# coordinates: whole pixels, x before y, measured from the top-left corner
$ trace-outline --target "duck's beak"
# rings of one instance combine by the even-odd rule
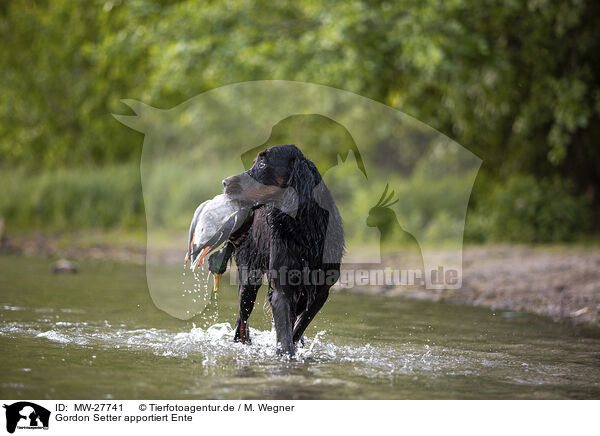
[[[213,274],[214,284],[214,292],[216,293],[218,290],[219,285],[222,274]]]

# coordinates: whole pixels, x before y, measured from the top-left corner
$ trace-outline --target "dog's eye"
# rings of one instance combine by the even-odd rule
[[[266,166],[265,162],[263,161],[262,161],[258,163],[258,168],[261,169],[265,168]]]

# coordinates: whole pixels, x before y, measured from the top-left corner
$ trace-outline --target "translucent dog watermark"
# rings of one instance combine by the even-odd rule
[[[429,126],[395,109],[350,92],[315,84],[284,81],[258,81],[233,84],[205,92],[171,109],[157,109],[134,100],[123,100],[137,115],[114,115],[119,121],[145,134],[141,162],[141,178],[147,221],[147,279],[151,296],[158,307],[179,318],[189,318],[197,312],[188,299],[177,299],[195,286],[194,277],[188,273],[183,279],[168,267],[171,258],[167,252],[180,243],[182,259],[185,252],[189,221],[197,205],[222,192],[221,179],[247,170],[258,152],[274,145],[296,144],[307,158],[314,162],[322,176],[324,185],[313,189],[314,199],[325,209],[330,208],[322,186],[327,186],[343,219],[346,245],[339,287],[381,286],[374,271],[382,271],[385,286],[423,285],[426,289],[459,289],[462,284],[462,253],[465,218],[471,190],[482,161],[466,149]],[[293,192],[289,192],[284,211],[294,216]],[[234,282],[241,276],[234,265],[229,269]],[[396,271],[387,284],[385,270]]]

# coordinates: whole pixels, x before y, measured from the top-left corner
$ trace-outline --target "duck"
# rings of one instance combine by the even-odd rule
[[[185,258],[185,265],[189,260],[192,271],[202,263],[208,254],[212,253],[208,261],[209,270],[213,275],[215,292],[218,288],[220,277],[226,270],[227,264],[233,252],[234,246],[229,239],[232,234],[242,226],[248,216],[250,209],[239,201],[231,198],[225,194],[220,194],[202,203],[195,210],[188,232],[188,248]]]

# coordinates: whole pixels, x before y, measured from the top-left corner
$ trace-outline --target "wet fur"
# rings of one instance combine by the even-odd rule
[[[239,314],[236,325],[235,340],[249,343],[248,319],[253,309],[262,275],[271,271],[308,269],[311,273],[319,271],[328,279],[326,283],[319,285],[302,283],[298,285],[287,283],[278,275],[269,277],[268,297],[271,307],[280,350],[290,355],[294,354],[296,344],[302,337],[305,330],[328,298],[330,286],[339,278],[340,265],[344,247],[344,238],[341,218],[329,190],[322,184],[322,179],[315,165],[294,145],[285,145],[271,148],[259,154],[252,168],[246,172],[224,180],[225,192],[240,199],[249,199],[255,202],[254,210],[241,238],[239,232],[235,236],[238,240],[234,253],[241,280],[244,276],[244,271],[258,271],[258,281],[239,282]],[[248,175],[260,185],[262,189],[242,181]],[[313,189],[320,184],[320,202],[315,201]],[[324,243],[328,232],[328,244]]]

